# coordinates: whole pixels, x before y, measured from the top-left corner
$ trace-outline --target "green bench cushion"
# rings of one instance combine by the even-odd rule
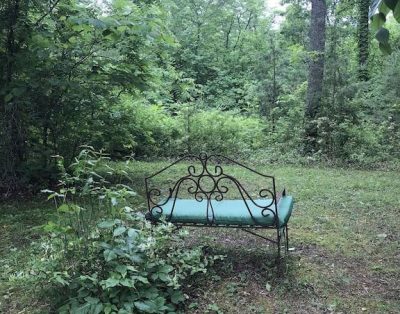
[[[252,219],[244,201],[240,200],[235,200],[211,201],[214,212],[215,219],[214,224],[221,225],[232,225],[269,226],[274,226],[274,216],[270,211],[265,212],[271,214],[266,217],[262,216],[262,208],[258,207],[248,200],[247,204],[254,218]],[[193,199],[176,199],[175,206],[170,222],[175,223],[186,223],[207,224],[207,200],[199,202]],[[278,215],[280,227],[286,225],[290,217],[293,207],[293,196],[283,196],[278,203]],[[166,204],[162,206],[163,211],[162,215],[168,219],[170,215],[175,199],[170,199]],[[261,206],[266,206],[270,204],[272,200],[260,199],[254,201]],[[162,216],[157,211],[157,207],[153,211],[153,218],[158,219]],[[212,220],[212,212],[210,208],[209,213],[209,219]],[[275,206],[271,204],[270,208],[275,212]]]

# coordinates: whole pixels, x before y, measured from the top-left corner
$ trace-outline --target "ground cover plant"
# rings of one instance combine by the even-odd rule
[[[191,313],[234,313],[239,311],[246,313],[309,313],[336,312],[397,313],[399,308],[399,249],[400,241],[398,212],[400,207],[398,196],[400,184],[398,172],[316,168],[294,166],[262,165],[256,169],[275,175],[296,198],[296,206],[291,222],[290,234],[292,250],[286,260],[284,277],[277,277],[274,259],[275,247],[239,231],[190,229],[189,235],[181,245],[188,249],[192,247],[205,246],[207,254],[226,256],[223,260],[209,266],[206,273],[185,284],[183,290],[184,304],[180,311]],[[40,276],[40,266],[46,257],[46,249],[41,245],[43,235],[36,227],[55,214],[47,202],[28,201],[1,205],[5,213],[1,218],[2,237],[1,246],[1,310],[9,313],[24,311],[41,313],[54,310],[54,300],[58,298],[45,290],[50,286]],[[167,163],[132,162],[128,167],[119,163],[120,171],[128,171],[132,187],[137,193],[137,210],[144,211],[142,178]],[[232,168],[234,175],[243,176],[240,169]],[[255,183],[248,181],[249,186]]]

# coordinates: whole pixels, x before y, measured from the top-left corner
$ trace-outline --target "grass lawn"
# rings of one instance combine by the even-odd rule
[[[284,184],[290,194],[295,197],[295,208],[289,224],[290,246],[293,249],[285,259],[285,275],[278,278],[274,261],[275,247],[257,238],[238,230],[199,228],[189,230],[187,245],[204,245],[210,253],[226,256],[220,261],[204,276],[196,278],[185,289],[189,299],[184,313],[400,313],[400,176],[398,172],[391,172],[276,166],[257,166],[257,170],[276,176],[279,188]],[[40,258],[45,247],[40,247],[40,232],[34,227],[46,223],[54,210],[51,205],[40,201],[23,200],[0,204],[0,313],[46,313],[51,311],[51,294],[36,283],[40,270]],[[139,194],[135,207],[141,210],[145,209],[143,194],[143,177],[167,164],[162,162],[153,163],[133,162],[128,168],[128,176]],[[228,167],[250,191],[259,189],[259,184],[237,167]],[[160,183],[169,181],[169,177],[163,176]],[[112,164],[119,169],[123,164]]]

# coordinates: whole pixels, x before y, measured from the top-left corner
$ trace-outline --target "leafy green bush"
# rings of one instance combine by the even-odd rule
[[[256,149],[263,147],[265,142],[264,137],[262,120],[257,117],[246,117],[239,114],[217,110],[203,110],[195,109],[193,104],[182,105],[172,112],[163,107],[156,105],[149,105],[133,101],[130,97],[125,97],[121,104],[107,113],[107,121],[104,125],[109,126],[99,131],[95,131],[96,137],[92,144],[97,148],[107,150],[114,157],[120,157],[132,155],[140,158],[151,157],[172,157],[189,152],[198,153],[203,151],[240,156],[249,154]]]
[[[348,87],[341,89],[334,108],[329,104],[322,104],[321,111],[315,122],[318,132],[318,151],[312,156],[304,156],[304,112],[307,84],[302,84],[291,94],[283,95],[265,117],[247,115],[233,111],[223,111],[215,109],[207,109],[202,102],[170,105],[148,105],[145,100],[135,100],[130,96],[123,97],[121,103],[108,109],[106,120],[108,127],[95,132],[94,146],[99,149],[104,148],[111,153],[111,157],[134,156],[141,159],[146,158],[174,157],[188,153],[197,154],[201,152],[216,153],[263,162],[284,162],[296,163],[323,162],[366,166],[393,161],[398,154],[400,130],[397,126],[399,119],[398,95],[387,94],[382,112],[375,112],[374,107],[377,102],[383,102],[379,99],[385,84],[381,82],[365,82],[354,87]]]
[[[180,149],[181,153],[188,152],[197,154],[201,152],[218,153],[234,156],[245,156],[253,151],[262,147],[265,142],[264,137],[262,121],[258,118],[252,117],[246,117],[230,112],[225,112],[217,110],[210,110],[206,111],[198,111],[189,116],[184,110],[180,117],[184,122],[186,130],[186,136],[183,140]]]
[[[263,148],[253,152],[252,157],[252,162],[283,162],[298,163],[302,157],[302,147],[304,136],[303,126],[304,106],[304,102],[307,84],[302,84],[291,94],[280,97],[277,106],[270,111],[270,115],[264,118],[265,130],[265,139],[266,143]]]
[[[102,312],[109,313],[161,313],[175,311],[179,305],[186,300],[181,288],[188,276],[206,272],[206,266],[214,260],[204,257],[200,248],[192,249],[182,247],[181,236],[174,233],[173,225],[164,224],[154,227],[145,221],[141,214],[127,212],[124,220],[116,219],[103,221],[97,225],[96,234],[92,239],[90,253],[74,261],[74,267],[66,272],[61,282],[68,288],[69,301],[60,308],[60,312],[98,313]]]
[[[102,122],[95,131],[93,135],[92,145],[98,149],[103,149],[110,153],[114,158],[119,158],[132,155],[141,157],[173,155],[176,148],[176,143],[182,136],[182,126],[179,121],[168,114],[162,106],[154,105],[149,105],[143,102],[135,101],[130,97],[123,97],[122,101],[118,104],[110,107],[103,113]]]
[[[146,221],[143,214],[134,211],[129,205],[134,193],[130,188],[122,184],[112,185],[94,170],[106,159],[101,153],[96,153],[90,148],[85,148],[72,165],[69,173],[64,169],[62,159],[59,159],[59,166],[62,173],[60,188],[57,192],[46,190],[57,205],[58,219],[45,225],[44,229],[49,233],[50,239],[46,246],[49,258],[48,267],[43,270],[49,281],[63,289],[60,312],[67,313],[156,313],[173,312],[186,300],[181,288],[189,276],[206,272],[206,268],[216,257],[203,256],[201,248],[184,248],[182,241],[184,234],[175,232],[173,224],[161,223],[155,226]],[[108,165],[108,175],[113,175],[113,169]]]

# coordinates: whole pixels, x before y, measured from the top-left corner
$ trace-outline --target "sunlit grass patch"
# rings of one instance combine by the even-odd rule
[[[289,225],[290,246],[292,250],[284,261],[284,276],[277,273],[276,247],[272,244],[238,230],[218,228],[186,228],[189,234],[184,245],[191,246],[204,246],[206,254],[218,254],[226,257],[210,268],[207,274],[187,283],[185,292],[189,298],[182,312],[189,313],[308,313],[336,312],[351,313],[396,313],[400,307],[400,252],[400,175],[395,172],[368,171],[269,165],[257,165],[256,170],[276,176],[279,191],[284,185],[295,200],[295,206]],[[54,302],[39,284],[39,271],[45,248],[41,247],[41,234],[36,227],[47,222],[55,211],[52,204],[41,201],[19,201],[0,205],[0,253],[0,311],[11,313],[23,311],[31,313],[45,313],[54,308]],[[98,173],[106,176],[110,183],[124,183],[132,186],[138,195],[131,207],[145,213],[144,178],[165,166],[169,162],[157,162],[151,163],[134,161],[129,164],[112,162],[108,164],[126,176],[107,176],[107,167],[98,169]],[[239,178],[250,191],[257,191],[263,184],[248,177],[240,168],[229,166],[225,169]],[[157,179],[157,185],[170,184],[174,182],[172,177],[165,175]],[[176,168],[183,174],[187,170],[187,163]],[[260,232],[274,236],[274,230]]]

